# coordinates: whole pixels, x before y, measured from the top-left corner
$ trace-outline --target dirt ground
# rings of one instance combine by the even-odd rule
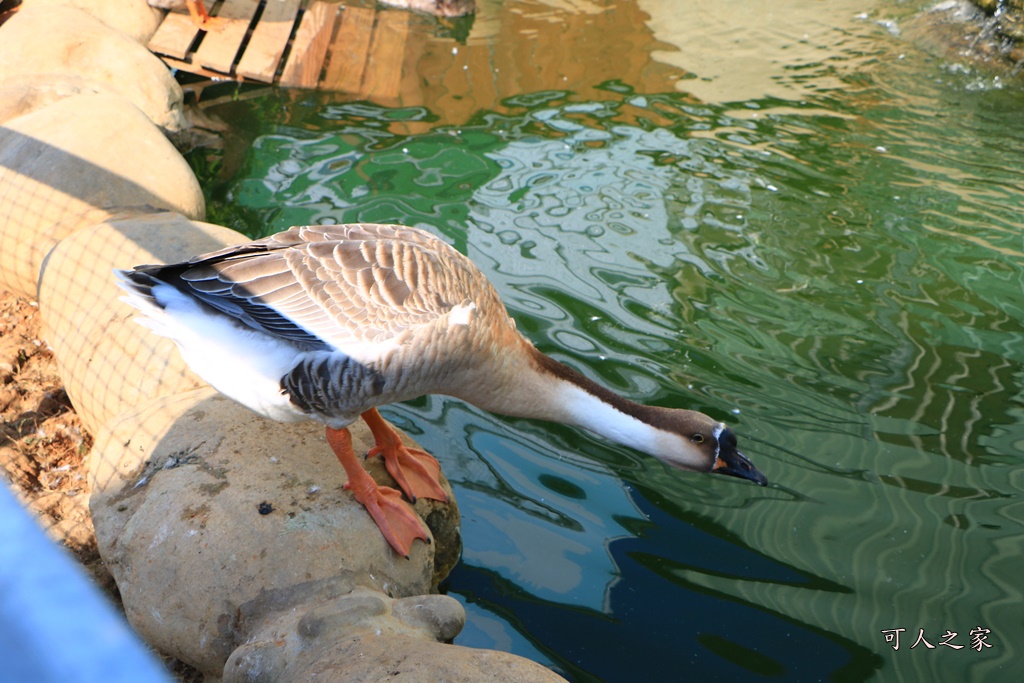
[[[100,564],[93,527],[88,508],[88,488],[84,461],[92,445],[91,436],[85,431],[62,386],[54,357],[41,339],[41,320],[37,304],[0,290],[0,472],[14,493],[51,537],[69,549],[105,589],[110,589],[109,577]]]

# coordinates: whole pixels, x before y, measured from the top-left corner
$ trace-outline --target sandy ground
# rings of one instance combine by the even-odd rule
[[[106,588],[109,577],[99,564],[94,531],[88,508],[88,490],[84,459],[92,446],[91,436],[85,432],[62,386],[54,357],[41,339],[41,319],[36,303],[0,291],[0,472],[14,493],[52,538],[68,548]]]

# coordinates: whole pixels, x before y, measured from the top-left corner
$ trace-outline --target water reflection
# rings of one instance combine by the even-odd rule
[[[862,68],[884,54],[884,47],[871,34],[889,29],[892,23],[874,16],[874,11],[880,3],[851,0],[824,3],[813,0],[790,0],[786,2],[766,2],[750,1],[723,3],[702,2],[690,3],[683,12],[673,0],[637,0],[637,4],[649,17],[645,23],[664,47],[652,53],[653,59],[673,66],[693,75],[677,83],[677,87],[705,102],[743,102],[774,98],[796,101],[844,88],[843,76]]]

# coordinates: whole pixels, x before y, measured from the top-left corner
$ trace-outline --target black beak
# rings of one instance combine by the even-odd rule
[[[735,435],[730,429],[726,428],[719,437],[719,453],[711,472],[733,476],[749,480],[761,486],[768,485],[767,477],[761,472],[738,450]]]

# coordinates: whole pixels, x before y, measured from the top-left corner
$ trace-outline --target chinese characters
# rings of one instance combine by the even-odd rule
[[[977,626],[968,633],[969,642],[967,646],[956,641],[960,634],[947,629],[943,635],[936,637],[934,643],[927,639],[923,628],[919,629],[917,636],[909,649],[914,649],[920,646],[929,650],[945,647],[955,650],[960,650],[966,647],[981,653],[984,649],[994,647],[988,640],[991,633],[990,629]],[[881,629],[885,642],[891,645],[894,651],[899,651],[901,644],[901,634],[906,632],[906,628]]]

